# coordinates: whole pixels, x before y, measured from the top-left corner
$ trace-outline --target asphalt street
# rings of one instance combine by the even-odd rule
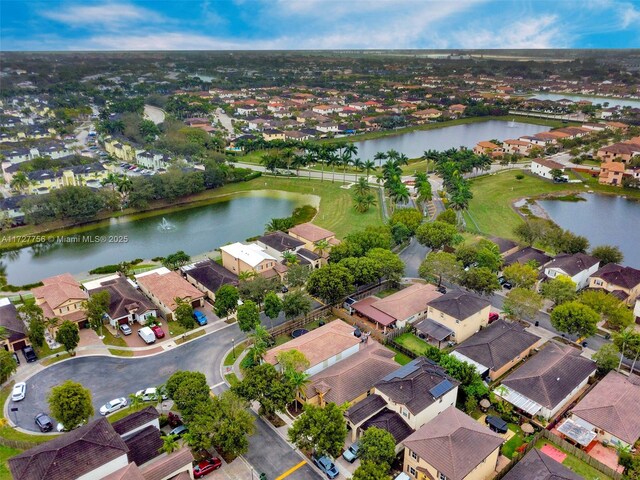
[[[412,237],[410,243],[399,255],[405,264],[405,277],[414,278],[419,278],[418,270],[420,265],[430,250],[430,248],[424,246],[417,241],[415,237]]]

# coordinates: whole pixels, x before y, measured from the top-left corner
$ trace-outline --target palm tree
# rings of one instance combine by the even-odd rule
[[[294,370],[288,374],[288,379],[291,385],[294,386],[295,392],[301,397],[305,396],[305,391],[306,387],[309,383],[309,375],[304,372],[299,372]],[[298,411],[298,402],[296,402],[296,411]]]
[[[334,152],[330,152],[327,157],[326,162],[328,166],[331,166],[332,170],[332,184],[335,180],[335,167],[341,163],[341,159],[339,155]]]
[[[241,281],[247,281],[257,276],[256,272],[255,272],[251,270],[245,270],[247,271],[243,271],[238,274],[238,280]]]
[[[46,326],[51,336],[52,336],[53,338],[55,329],[59,326],[61,322],[59,318],[55,317],[51,317],[53,318],[46,318],[45,321]]]
[[[113,190],[114,192],[116,184],[118,183],[119,177],[118,175],[112,172],[111,172],[101,181],[101,185],[104,186],[111,185],[112,192]]]
[[[392,188],[389,193],[389,197],[393,200],[396,205],[400,203],[404,204],[408,202],[410,196],[409,191],[406,185],[402,183],[398,182]]]
[[[171,454],[179,448],[179,444],[176,435],[164,435],[160,437],[163,442],[162,447],[157,451],[164,453]]]
[[[166,386],[165,384],[161,384],[156,387],[156,400],[158,404],[159,404],[161,409],[161,414],[163,411],[164,406],[163,403],[163,397],[167,396],[167,391]]]
[[[627,345],[633,342],[635,333],[631,328],[627,328],[616,334],[614,339],[614,343],[619,344],[620,356],[619,364],[617,370],[619,372],[621,367]]]
[[[133,393],[128,396],[129,402],[129,409],[136,410],[141,404],[142,406],[143,402],[142,397]]]
[[[365,164],[360,158],[356,158],[352,160],[352,164],[355,169],[359,171],[360,171],[364,170],[365,166]]]
[[[320,256],[324,256],[325,253],[329,250],[330,246],[329,242],[325,239],[321,239],[321,240],[316,241],[314,245],[315,246],[314,250],[320,254]]]
[[[364,177],[360,177],[354,187],[354,191],[356,195],[363,195],[370,192],[371,188],[368,183],[367,179]]]
[[[249,353],[254,364],[259,364],[267,350],[268,346],[268,340],[270,336],[266,328],[261,325],[257,325],[253,333],[248,334],[249,341],[252,343],[252,347],[249,349]]]
[[[299,176],[299,171],[300,167],[304,167],[306,164],[306,156],[296,154],[292,156],[291,167],[295,168],[296,172],[296,176],[300,177]]]
[[[370,207],[375,206],[377,203],[375,195],[372,193],[366,193],[361,195],[357,194],[354,197],[354,208],[360,213],[364,213],[368,211]]]
[[[378,162],[377,163],[378,165],[382,165],[382,162],[388,158],[387,155],[387,153],[383,152],[377,152],[374,156],[374,160]]]
[[[343,183],[346,183],[346,167],[352,163],[353,157],[358,153],[358,147],[353,143],[351,142],[346,144],[343,148],[342,154],[343,170]]]
[[[409,158],[404,154],[400,154],[397,156],[396,163],[398,165],[408,165],[409,161]]]
[[[10,187],[15,191],[22,193],[29,187],[30,183],[29,179],[26,173],[22,171],[18,171],[12,178],[10,183]]]
[[[298,257],[295,253],[289,251],[285,251],[282,255],[286,265],[288,266],[296,264],[300,261]]]

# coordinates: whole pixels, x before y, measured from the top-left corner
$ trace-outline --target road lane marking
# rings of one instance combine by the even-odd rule
[[[210,387],[210,389],[213,389],[220,386],[225,384],[227,382],[221,381],[223,382],[220,382]]]
[[[307,462],[303,460],[298,464],[286,471],[275,479],[276,480],[281,480],[292,474],[294,472],[306,464]]]

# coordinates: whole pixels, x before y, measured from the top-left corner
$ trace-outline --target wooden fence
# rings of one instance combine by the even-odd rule
[[[574,446],[574,445],[555,435],[546,429],[542,429],[534,435],[532,439],[527,445],[523,452],[515,452],[510,462],[496,475],[495,480],[500,480],[511,470],[524,455],[534,448],[537,442],[541,439],[545,439],[556,446],[605,475],[615,480],[621,480],[623,475],[589,455],[583,450]]]
[[[291,334],[295,330],[301,328],[321,318],[326,318],[331,312],[331,306],[323,306],[311,312],[307,315],[305,317],[293,319],[286,322],[269,330],[270,335],[274,337],[285,334],[287,335]]]

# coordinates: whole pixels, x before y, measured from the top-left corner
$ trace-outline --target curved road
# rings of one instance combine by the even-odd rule
[[[43,411],[48,413],[47,398],[52,388],[68,379],[75,380],[91,390],[97,418],[100,406],[114,398],[131,394],[141,389],[162,384],[177,370],[193,370],[205,373],[209,386],[220,386],[223,381],[220,370],[225,355],[232,343],[232,337],[238,340],[244,338],[236,324],[225,325],[221,329],[176,348],[156,355],[138,358],[126,358],[99,356],[79,357],[52,365],[27,380],[27,396],[22,402],[9,402],[9,407],[18,407],[18,412],[9,412],[10,419],[17,425],[27,430],[38,431],[33,419],[36,414]]]

